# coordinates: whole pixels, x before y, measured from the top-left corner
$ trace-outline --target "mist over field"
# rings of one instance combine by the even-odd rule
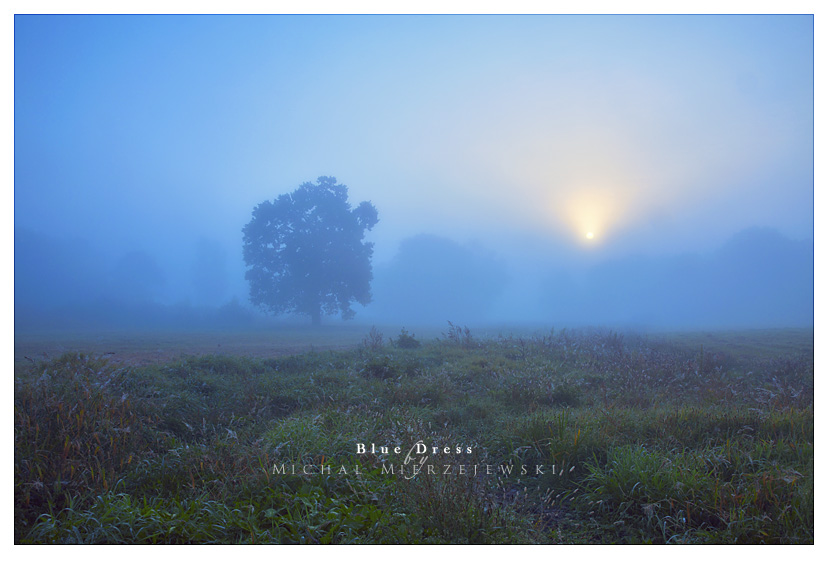
[[[814,15],[552,16],[368,16],[16,15],[14,21],[14,544],[536,544],[814,544]]]
[[[377,209],[377,224],[364,234],[373,247],[370,304],[353,303],[355,325],[444,326],[448,320],[460,325],[601,326],[667,329],[805,327],[813,326],[813,17],[807,16],[25,16],[15,16],[15,330],[90,329],[247,329],[272,326],[275,319],[251,302],[243,251],[243,230],[256,207],[327,175],[346,186],[352,208],[367,200]],[[305,325],[308,315],[287,313],[278,319]],[[323,316],[322,325],[343,325],[338,313]]]

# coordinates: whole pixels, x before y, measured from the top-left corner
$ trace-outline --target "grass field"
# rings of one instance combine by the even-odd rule
[[[805,544],[814,542],[813,461],[813,330],[791,330],[658,334],[617,333],[607,330],[560,330],[545,332],[471,332],[453,325],[431,331],[357,327],[228,334],[47,334],[15,336],[15,543],[738,543]]]
[[[45,331],[16,333],[14,350],[15,364],[21,364],[54,359],[67,352],[76,352],[105,357],[112,361],[133,366],[156,365],[194,355],[243,356],[250,358],[273,358],[307,352],[350,349],[361,344],[370,327],[342,322],[336,325],[313,328],[307,325],[291,325],[245,331],[224,330],[186,331],[179,330],[159,331],[100,330],[96,331]],[[433,326],[416,329],[419,339],[438,339],[446,329]],[[379,328],[391,334],[402,329],[384,326]],[[490,335],[499,331],[490,328],[479,333]]]

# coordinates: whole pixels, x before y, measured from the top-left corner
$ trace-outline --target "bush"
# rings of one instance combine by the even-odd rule
[[[392,358],[386,354],[381,356],[375,356],[368,359],[364,362],[360,372],[365,377],[380,379],[397,378],[400,374],[394,366]]]
[[[396,340],[392,342],[393,346],[397,348],[404,349],[414,349],[420,347],[421,343],[414,338],[414,334],[409,334],[406,329],[402,328],[401,332]]]

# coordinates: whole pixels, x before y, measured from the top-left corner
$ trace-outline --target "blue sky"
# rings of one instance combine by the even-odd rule
[[[669,16],[15,16],[15,225],[54,235],[87,238],[111,251],[140,247],[172,265],[200,236],[218,240],[234,253],[241,250],[241,231],[255,205],[323,175],[333,175],[350,187],[352,201],[372,200],[381,219],[372,236],[379,262],[392,258],[401,240],[425,231],[462,242],[475,240],[500,253],[532,261],[541,255],[598,256],[708,250],[747,226],[769,226],[796,240],[813,237],[813,16]]]

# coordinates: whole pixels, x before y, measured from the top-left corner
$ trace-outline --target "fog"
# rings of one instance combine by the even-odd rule
[[[354,305],[356,324],[447,325],[619,326],[664,329],[812,326],[814,319],[813,16],[56,16],[16,15],[14,43],[14,289],[16,330],[142,328],[268,328],[274,322],[249,301],[242,228],[251,221],[253,208],[325,175],[347,186],[351,205],[370,200],[380,220],[365,236],[374,245],[371,305]],[[279,320],[307,322],[308,318],[286,316]],[[343,324],[334,314],[322,323]]]

